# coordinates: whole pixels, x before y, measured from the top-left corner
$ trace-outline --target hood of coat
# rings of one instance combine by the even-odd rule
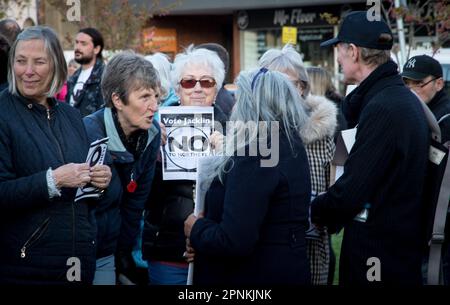
[[[304,101],[305,106],[309,111],[309,119],[301,131],[301,136],[305,145],[327,137],[333,137],[337,126],[337,107],[332,101],[322,96],[309,95]]]

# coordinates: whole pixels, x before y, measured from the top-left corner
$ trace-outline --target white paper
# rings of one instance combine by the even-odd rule
[[[160,109],[160,121],[165,125],[167,134],[167,142],[161,149],[162,156],[163,180],[195,180],[197,169],[197,159],[214,154],[209,143],[209,136],[212,134],[214,125],[214,116],[213,107],[179,106],[181,107],[165,107]]]
[[[335,181],[341,177],[344,172],[344,166],[336,166]]]
[[[212,181],[212,174],[215,169],[219,156],[209,156],[198,159],[197,172],[196,185],[195,194],[195,198],[194,215],[198,216],[200,212],[204,211],[205,197],[206,193],[209,188]],[[194,263],[190,263],[188,271],[187,285],[192,285],[193,281]]]
[[[104,139],[97,140],[91,143],[86,160],[86,164],[87,163],[92,167],[96,165],[100,165],[104,164],[104,160],[106,153],[107,147],[108,137],[102,138]],[[75,198],[75,202],[84,198],[98,198],[101,194],[101,190],[93,186],[92,184],[88,183],[83,188],[78,188]]]
[[[348,153],[349,153],[353,146],[355,142],[355,140],[357,128],[355,126],[355,128],[343,130],[341,131],[343,140]]]

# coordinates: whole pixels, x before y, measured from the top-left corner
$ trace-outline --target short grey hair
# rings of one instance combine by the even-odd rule
[[[306,87],[305,85],[303,96],[308,96],[310,88],[309,82],[309,78],[301,56],[295,49],[291,44],[287,44],[281,49],[269,49],[263,54],[259,60],[259,66],[264,67],[270,70],[274,70],[282,72],[290,71],[298,76],[299,80],[305,83]]]
[[[365,65],[373,67],[377,67],[391,60],[391,57],[390,50],[386,50],[374,49],[357,46],[356,47],[360,48],[361,52],[361,60]],[[342,46],[346,49],[348,49],[350,44],[348,43],[341,43]]]
[[[9,62],[8,80],[9,84],[9,91],[13,94],[17,94],[17,86],[15,78],[16,78],[14,67],[15,55],[18,43],[21,41],[38,40],[42,40],[44,43],[44,48],[47,53],[50,63],[52,75],[50,88],[46,95],[51,98],[60,91],[66,81],[67,75],[67,67],[64,53],[59,40],[55,32],[50,27],[44,26],[32,26],[34,27],[29,27],[19,34],[10,51]]]
[[[299,103],[302,99],[298,91],[292,83],[286,77],[283,73],[273,70],[262,70],[246,71],[241,72],[236,80],[237,89],[236,94],[236,103],[230,117],[229,121],[246,123],[251,122],[265,122],[270,130],[271,122],[278,122],[281,132],[285,133],[293,150],[293,140],[300,137],[300,133],[305,124],[309,119],[309,115],[303,103]],[[220,180],[222,181],[222,175],[226,172],[227,164],[230,159],[236,152],[255,140],[258,135],[256,133],[247,137],[242,137],[239,133],[239,129],[234,129],[226,138],[227,143],[236,143],[236,145],[228,145],[233,151],[228,150],[223,158],[217,167],[215,174],[219,175]]]
[[[101,85],[102,92],[106,107],[113,108],[112,95],[117,94],[125,105],[127,104],[129,95],[133,90],[137,90],[143,88],[159,91],[160,87],[160,79],[153,65],[142,56],[130,51],[124,51],[114,56],[108,63],[105,68],[102,76]]]
[[[145,56],[145,59],[151,62],[158,73],[160,78],[161,83],[162,95],[161,99],[165,99],[169,93],[171,88],[170,77],[172,66],[168,56],[166,54],[157,52],[151,55]]]
[[[191,45],[182,53],[178,54],[175,58],[171,75],[172,84],[173,88],[177,91],[179,90],[179,83],[181,80],[183,74],[189,66],[194,65],[203,66],[210,69],[213,77],[216,82],[216,86],[217,92],[221,88],[224,80],[225,74],[224,65],[222,61],[217,54],[217,53],[203,48],[195,49],[193,45]]]

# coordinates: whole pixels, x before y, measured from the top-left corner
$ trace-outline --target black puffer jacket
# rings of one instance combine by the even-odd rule
[[[95,228],[89,218],[89,203],[84,201],[74,202],[75,188],[63,188],[61,197],[49,199],[46,176],[46,172],[50,166],[53,170],[66,163],[84,163],[89,145],[81,118],[75,109],[63,103],[58,104],[54,99],[49,100],[52,109],[48,110],[30,100],[3,91],[0,97],[2,108],[0,117],[0,283],[23,284],[60,284],[69,283],[67,274],[75,276],[80,275],[81,283],[91,283],[95,268]],[[78,263],[71,264],[71,257]]]

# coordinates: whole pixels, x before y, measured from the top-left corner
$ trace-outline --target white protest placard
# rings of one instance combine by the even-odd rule
[[[214,171],[218,162],[217,162],[220,156],[206,156],[208,157],[199,158],[198,160],[197,173],[195,195],[195,200],[194,215],[198,216],[200,212],[204,211],[205,201],[205,197],[206,193],[209,188],[212,181]],[[193,281],[194,263],[189,264],[188,274],[187,285],[192,285]]]
[[[163,175],[163,180],[196,180],[197,163],[198,159],[213,154],[209,141],[209,137],[213,131],[214,123],[214,116],[213,107],[187,106],[181,106],[177,107],[165,107],[160,109],[160,121],[165,125],[167,134],[167,140],[165,145],[161,148]]]
[[[335,153],[334,157],[332,161],[331,173],[331,185],[344,173],[344,165],[353,146],[355,142],[357,127],[354,128],[343,130],[340,133],[337,140]]]
[[[97,165],[101,165],[104,163],[104,159],[106,154],[107,147],[108,137],[92,142],[90,146],[86,160],[90,167]],[[89,183],[83,187],[78,189],[75,198],[75,202],[84,198],[97,198],[101,196],[102,191]]]

